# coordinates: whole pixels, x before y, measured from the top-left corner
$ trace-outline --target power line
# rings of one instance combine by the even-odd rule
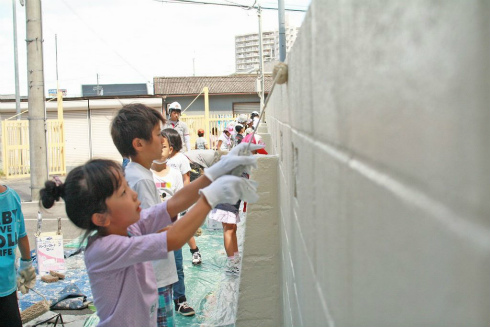
[[[147,76],[146,76],[141,72],[131,63],[123,56],[113,48],[114,47],[107,42],[107,41],[100,36],[100,33],[98,33],[78,15],[76,11],[68,4],[66,0],[61,0],[64,5],[88,28],[97,38],[111,50],[122,60],[131,68],[142,77],[146,80],[148,80]]]
[[[153,0],[155,1],[165,3],[170,3],[189,4],[210,5],[224,6],[231,7],[236,7],[244,9],[248,9],[255,8],[257,7],[255,5],[251,6],[242,5],[229,2],[229,3],[207,2],[203,1],[185,0]],[[308,10],[301,9],[297,9],[287,8],[284,10],[288,11],[299,12],[305,12]],[[266,10],[278,10],[278,8],[272,7],[261,7],[261,9]]]

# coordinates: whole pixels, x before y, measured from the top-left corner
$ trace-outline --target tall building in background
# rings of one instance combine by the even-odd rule
[[[235,52],[236,72],[239,73],[249,72],[254,69],[258,69],[259,65],[259,33],[235,36]],[[269,62],[279,61],[279,35],[278,31],[273,31],[271,32],[263,32],[263,55],[265,67],[264,71],[268,71],[267,67],[272,66],[266,64]],[[294,43],[299,29],[298,27],[286,27],[286,52],[288,52]]]

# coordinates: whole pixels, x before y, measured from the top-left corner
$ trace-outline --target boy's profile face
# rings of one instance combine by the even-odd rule
[[[161,134],[161,127],[162,127],[160,123],[157,123],[154,127],[152,131],[152,139],[144,142],[144,150],[142,151],[146,152],[149,157],[151,157],[151,160],[158,160],[161,158],[162,152],[162,144],[164,139],[162,135]]]

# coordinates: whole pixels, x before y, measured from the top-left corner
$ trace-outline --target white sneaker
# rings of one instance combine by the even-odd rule
[[[194,265],[198,265],[202,263],[201,256],[200,252],[198,251],[196,252],[194,252],[192,256],[192,264]]]

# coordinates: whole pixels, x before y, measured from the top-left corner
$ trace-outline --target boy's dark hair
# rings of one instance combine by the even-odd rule
[[[140,138],[149,141],[152,139],[152,131],[156,124],[165,123],[165,119],[158,111],[140,103],[134,103],[123,106],[118,112],[111,123],[111,135],[114,143],[120,154],[124,157],[136,156],[136,151],[133,146],[132,143],[135,138]]]
[[[179,133],[174,129],[170,128],[167,128],[162,131],[162,136],[166,138],[168,141],[170,146],[172,146],[175,153],[178,153],[182,148],[183,147],[182,140]]]
[[[240,133],[243,129],[244,127],[243,126],[239,124],[240,125],[236,125],[235,127],[235,131],[238,133]]]
[[[112,196],[117,189],[121,186],[121,179],[123,175],[121,166],[117,163],[111,160],[99,159],[95,159],[75,168],[68,174],[64,183],[58,184],[54,181],[50,180],[45,182],[45,188],[41,189],[40,194],[40,205],[45,208],[50,209],[54,204],[54,202],[60,200],[60,197],[64,199],[66,212],[70,220],[79,228],[86,230],[84,239],[93,231],[100,228],[92,222],[92,215],[95,213],[103,213],[107,212],[106,199]]]

